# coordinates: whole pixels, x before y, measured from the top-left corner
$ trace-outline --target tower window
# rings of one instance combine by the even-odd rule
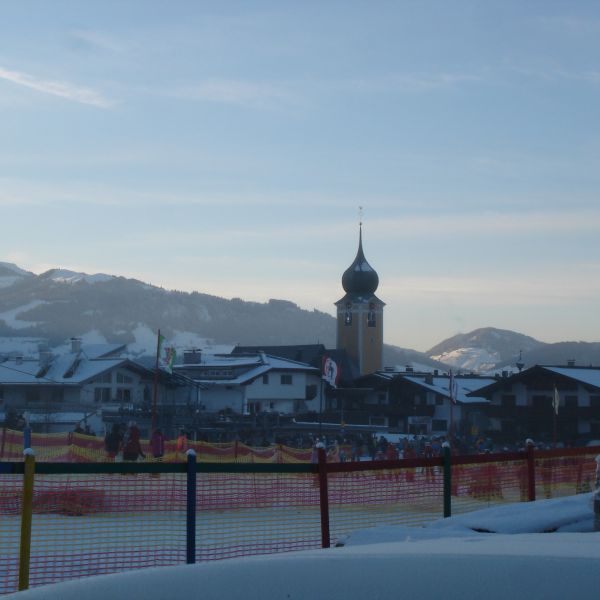
[[[367,314],[367,326],[370,327],[376,327],[375,307],[374,303],[369,303],[369,310]]]
[[[344,320],[344,324],[347,326],[352,324],[352,313],[348,311],[345,313]]]

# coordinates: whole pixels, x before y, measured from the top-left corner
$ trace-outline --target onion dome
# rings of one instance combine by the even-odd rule
[[[366,296],[373,295],[377,288],[379,283],[379,278],[377,273],[368,263],[364,255],[362,247],[362,227],[360,227],[359,236],[359,247],[356,257],[353,262],[343,274],[342,279],[342,284],[343,288],[348,294]]]

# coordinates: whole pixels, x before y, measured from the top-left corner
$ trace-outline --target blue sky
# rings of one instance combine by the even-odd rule
[[[596,2],[271,2],[33,1],[0,2],[0,259],[38,273],[54,267],[135,277],[163,287],[261,301],[280,297],[333,314],[333,303],[342,296],[341,275],[356,255],[359,206],[363,206],[365,256],[380,275],[379,297],[386,302],[385,341],[424,351],[447,336],[485,326],[513,329],[545,341],[600,340],[598,301],[600,294],[600,5]]]

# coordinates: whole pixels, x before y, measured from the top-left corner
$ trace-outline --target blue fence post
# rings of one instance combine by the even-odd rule
[[[186,564],[195,564],[196,548],[196,454],[193,449],[189,449],[186,453],[187,457],[187,497],[186,520]]]
[[[444,518],[447,518],[451,516],[451,502],[452,484],[451,461],[451,450],[449,442],[444,442],[443,447],[443,506]]]

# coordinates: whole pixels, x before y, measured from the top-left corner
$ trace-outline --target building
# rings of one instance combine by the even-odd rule
[[[335,303],[337,310],[337,349],[345,350],[352,360],[356,363],[360,375],[365,375],[381,369],[383,364],[383,309],[385,305],[375,294],[379,283],[378,273],[370,266],[365,257],[362,246],[362,223],[359,230],[359,244],[357,254],[353,262],[343,274],[342,279],[342,286],[345,292],[345,296]]]
[[[272,413],[280,415],[292,415],[296,413],[319,410],[320,396],[322,389],[320,382],[320,370],[307,364],[267,354],[263,352],[229,355],[208,355],[198,351],[189,351],[184,354],[184,363],[175,367],[174,372],[178,375],[186,378],[193,382],[196,395],[194,402],[197,410],[208,414],[225,413],[244,415],[254,415],[262,413]]]
[[[600,367],[552,366],[537,365],[512,375],[506,374],[476,392],[485,397],[490,401],[484,412],[489,419],[488,429],[492,434],[519,439],[530,437],[537,441],[574,443],[580,441],[600,438]]]
[[[400,433],[427,435],[448,435],[451,431],[463,435],[483,426],[481,409],[490,402],[477,393],[478,388],[494,383],[494,379],[471,375],[462,375],[451,377],[448,373],[440,374],[436,371],[432,372],[415,372],[411,369],[400,371],[389,368],[358,378],[355,386],[363,391],[346,409],[346,419],[353,419],[352,410],[356,418],[368,418],[370,424],[386,426]]]
[[[85,423],[98,432],[103,428],[103,419],[106,412],[119,412],[133,413],[137,407],[150,406],[154,371],[121,356],[126,346],[115,344],[103,344],[82,346],[80,339],[73,339],[70,353],[56,356],[46,350],[41,350],[38,359],[13,358],[0,364],[0,420],[4,420],[9,412],[23,415],[34,431],[47,432],[58,432],[72,429],[79,424]],[[166,395],[166,387],[164,382],[160,384],[162,396]]]

